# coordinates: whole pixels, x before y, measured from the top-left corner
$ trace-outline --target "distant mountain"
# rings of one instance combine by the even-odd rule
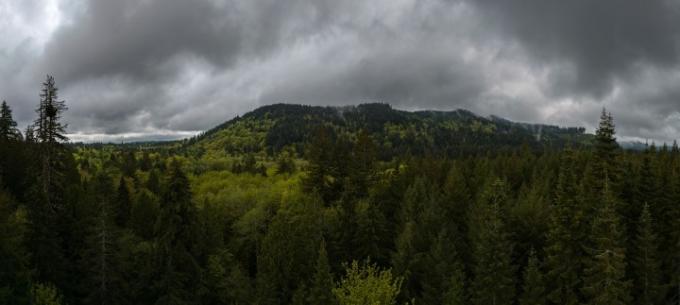
[[[261,107],[240,117],[235,118],[185,142],[185,148],[203,153],[209,152],[218,153],[224,152],[233,154],[262,152],[275,153],[287,147],[302,153],[304,144],[310,140],[317,128],[324,127],[328,128],[338,135],[352,139],[362,130],[368,132],[376,143],[382,156],[386,158],[402,154],[437,154],[454,155],[470,153],[512,150],[525,146],[534,149],[561,148],[567,145],[575,146],[590,145],[593,136],[585,133],[585,129],[580,127],[561,127],[549,125],[513,122],[496,116],[483,117],[466,110],[442,111],[418,111],[412,112],[394,109],[388,104],[373,103],[354,106],[334,107],[313,106],[289,104],[276,104]]]

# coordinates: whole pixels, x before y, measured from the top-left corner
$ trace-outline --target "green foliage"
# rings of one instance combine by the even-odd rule
[[[529,256],[528,263],[523,273],[523,290],[519,300],[519,305],[546,305],[545,283],[542,271],[541,270],[541,264],[536,255],[536,253],[533,248]]]
[[[46,284],[35,284],[32,289],[32,300],[31,304],[38,305],[65,305],[63,298],[59,292],[54,286]]]
[[[638,223],[637,233],[634,242],[635,247],[632,260],[632,264],[634,276],[634,285],[637,289],[634,290],[635,304],[644,305],[659,304],[663,290],[661,283],[661,279],[660,264],[658,260],[658,254],[657,237],[653,230],[653,221],[649,209],[649,205],[645,204]]]
[[[321,245],[319,249],[318,256],[315,268],[316,268],[315,272],[313,276],[308,295],[306,299],[309,304],[326,304],[331,305],[336,303],[336,300],[333,294],[332,289],[334,288],[334,284],[326,250],[325,241],[322,240]]]
[[[381,270],[376,266],[367,262],[361,265],[356,261],[352,261],[351,265],[346,266],[346,275],[341,280],[333,291],[340,305],[394,305],[402,283],[402,278],[394,278],[390,270]]]
[[[564,141],[589,142],[591,138],[580,131],[514,123],[495,118],[482,118],[467,112],[402,112],[380,103],[343,108],[277,105],[261,108],[192,140],[169,143],[154,143],[73,145],[39,138],[0,142],[0,267],[0,304],[96,304],[393,304],[413,301],[420,304],[675,304],[680,293],[680,221],[680,149],[652,148],[643,153],[620,150],[615,141],[612,117],[606,112],[595,145],[559,150]],[[345,262],[351,262],[342,281],[333,282]],[[370,259],[374,264],[355,262]]]
[[[514,277],[515,267],[512,263],[512,244],[504,225],[504,218],[502,208],[505,204],[506,196],[504,183],[499,180],[489,185],[478,204],[476,219],[480,222],[473,238],[475,264],[473,270],[474,277],[471,286],[471,303],[480,305],[489,304],[512,304],[515,294],[515,286]]]
[[[627,304],[630,300],[630,294],[631,283],[625,279],[626,260],[621,229],[619,225],[619,217],[615,210],[615,202],[605,180],[605,192],[603,196],[603,205],[593,223],[591,238],[593,243],[593,248],[591,252],[591,259],[586,267],[586,272],[582,289],[586,296],[589,304]]]

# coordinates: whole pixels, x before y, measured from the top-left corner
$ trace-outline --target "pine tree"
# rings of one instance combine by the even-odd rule
[[[347,190],[351,193],[348,197],[353,198],[362,198],[368,196],[368,191],[374,182],[375,178],[374,168],[377,157],[376,147],[373,141],[367,132],[363,130],[359,132],[357,140],[353,147],[349,165],[349,173]]]
[[[442,300],[442,305],[462,305],[467,304],[466,300],[465,287],[465,277],[463,265],[459,264],[460,265],[454,265],[452,272],[449,277],[444,288]]]
[[[40,104],[36,110],[38,117],[34,122],[35,134],[35,143],[38,159],[35,165],[37,176],[31,192],[31,203],[28,207],[28,214],[31,224],[28,244],[33,254],[32,258],[37,270],[37,278],[42,282],[49,282],[57,284],[62,291],[67,282],[65,278],[69,276],[65,250],[68,240],[68,226],[64,222],[70,220],[66,212],[68,203],[64,199],[68,182],[66,174],[71,169],[67,163],[72,158],[61,142],[68,140],[64,134],[66,125],[61,122],[61,117],[66,108],[64,102],[58,100],[54,79],[49,75],[43,85]],[[27,137],[30,143],[30,129]]]
[[[524,278],[523,291],[520,297],[519,302],[520,305],[545,305],[547,301],[546,298],[546,292],[544,278],[541,269],[541,264],[534,249],[532,249],[529,256],[528,264],[524,271]]]
[[[66,108],[64,101],[59,101],[57,95],[58,90],[55,85],[54,78],[48,75],[40,95],[41,99],[39,106],[36,110],[38,117],[34,123],[35,133],[35,137],[39,145],[41,167],[39,178],[42,195],[48,209],[56,209],[58,204],[60,193],[60,188],[63,188],[63,160],[59,157],[63,152],[63,148],[60,143],[68,140],[65,134],[66,125],[61,122],[62,115]]]
[[[197,286],[200,282],[201,271],[197,260],[198,256],[195,246],[199,237],[197,233],[197,223],[195,206],[191,201],[192,196],[188,179],[181,169],[179,162],[176,160],[171,163],[168,173],[166,187],[163,193],[161,204],[160,214],[155,228],[156,244],[157,249],[156,262],[159,273],[155,283],[157,299],[156,305],[177,304],[191,304],[197,300]]]
[[[0,187],[0,304],[9,304],[25,305],[29,304],[28,296],[31,282],[30,281],[31,273],[28,258],[29,254],[24,245],[25,241],[26,226],[25,211],[21,209],[15,210],[12,198]]]
[[[504,184],[500,181],[496,181],[488,187],[479,203],[479,224],[474,241],[474,252],[475,264],[473,268],[474,277],[471,286],[472,304],[479,305],[496,304],[494,305],[512,304],[515,296],[515,287],[514,278],[515,268],[511,263],[513,247],[507,233],[503,222],[502,207],[504,203],[505,194],[503,194]]]
[[[620,227],[619,217],[616,212],[615,202],[605,177],[603,199],[604,203],[593,223],[591,236],[593,244],[591,251],[591,259],[587,266],[582,289],[590,305],[621,305],[628,304],[630,300],[629,291],[631,284],[625,280],[625,273],[626,265],[622,231]]]
[[[87,303],[94,304],[117,304],[121,302],[123,295],[121,292],[121,279],[116,261],[118,253],[118,231],[114,224],[113,209],[110,197],[113,189],[110,181],[110,177],[104,174],[100,174],[95,179],[94,194],[95,204],[98,210],[88,234],[87,243],[87,249],[83,256],[83,260],[82,264],[88,267],[86,287]]]
[[[426,254],[425,265],[428,270],[426,275],[422,280],[423,291],[421,300],[415,303],[432,304],[463,304],[464,300],[464,281],[463,266],[460,261],[459,255],[450,235],[446,230],[442,230],[437,237],[430,250]]]
[[[17,128],[17,124],[14,120],[12,116],[12,111],[5,101],[3,101],[0,107],[0,141],[15,140],[20,140],[20,133]]]
[[[634,277],[634,288],[635,304],[646,305],[658,304],[663,294],[661,282],[661,272],[658,259],[657,246],[657,237],[653,230],[652,218],[649,209],[649,205],[645,204],[639,219],[638,224],[637,233],[634,240],[634,255],[631,260]]]
[[[567,151],[561,165],[555,195],[555,203],[552,210],[547,237],[546,254],[546,262],[547,272],[546,277],[551,284],[548,288],[547,298],[554,304],[574,305],[579,303],[579,290],[583,259],[582,240],[588,235],[583,228],[583,213],[576,198],[577,190],[573,169],[572,151]]]
[[[326,304],[331,305],[337,303],[332,291],[334,285],[331,272],[325,245],[325,241],[322,240],[319,250],[318,258],[316,264],[316,269],[312,279],[312,281],[307,298],[306,297],[308,304]]]
[[[619,185],[620,169],[617,165],[617,158],[620,148],[616,140],[615,133],[615,127],[612,115],[603,108],[598,129],[596,130],[595,145],[595,158],[593,166],[593,174],[595,178],[591,187],[594,193],[598,195],[602,193],[603,186],[602,182],[607,179],[610,187],[615,194],[619,189]]]
[[[615,127],[612,115],[603,108],[600,118],[599,126],[596,132],[596,142],[595,146],[597,158],[601,161],[610,162],[615,158],[615,154],[619,147],[615,137]]]
[[[122,228],[127,226],[131,216],[132,204],[132,200],[130,192],[128,188],[127,183],[125,177],[121,177],[118,186],[117,190],[117,194],[115,202],[115,210],[111,212],[113,212],[116,225]]]

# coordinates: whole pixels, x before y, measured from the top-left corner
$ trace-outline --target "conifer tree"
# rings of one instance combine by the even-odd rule
[[[520,297],[519,302],[520,305],[545,305],[547,301],[546,298],[546,294],[544,278],[541,269],[541,264],[534,249],[532,249],[529,256],[528,263],[524,271],[523,276],[524,283],[523,284],[523,291]]]
[[[0,106],[0,141],[7,140],[20,140],[20,133],[17,128],[17,124],[14,120],[12,116],[12,110],[4,100]]]
[[[514,278],[515,268],[511,261],[513,248],[504,225],[502,208],[505,195],[498,192],[503,192],[504,187],[502,181],[496,181],[488,187],[479,203],[479,227],[474,240],[474,254],[475,264],[473,268],[474,277],[471,286],[471,304],[482,305],[494,304],[498,305],[507,304],[512,304],[515,296],[515,285]]]
[[[615,127],[612,115],[603,108],[600,118],[598,129],[596,131],[596,143],[595,148],[597,157],[604,162],[611,162],[614,158],[616,150],[618,150],[619,146],[615,137]]]
[[[582,244],[582,239],[586,238],[587,234],[582,228],[583,224],[582,213],[575,195],[577,191],[572,164],[572,151],[567,151],[559,172],[555,196],[555,203],[552,210],[547,237],[546,254],[547,279],[551,284],[547,290],[547,298],[554,304],[574,305],[579,303],[579,289],[580,285],[583,259]]]
[[[156,289],[156,305],[177,304],[189,304],[198,300],[196,295],[201,273],[195,246],[199,237],[197,233],[196,207],[191,201],[191,193],[188,179],[182,170],[178,160],[171,163],[168,173],[166,187],[163,193],[159,217],[155,227],[156,245],[157,249],[156,262],[159,273],[154,285]]]
[[[591,250],[591,258],[587,266],[582,289],[589,305],[621,305],[628,304],[630,300],[629,290],[631,286],[629,281],[625,280],[625,273],[626,265],[622,231],[620,227],[619,217],[616,212],[615,202],[605,177],[603,200],[603,204],[593,222],[591,235],[593,246]]]
[[[326,304],[331,305],[336,303],[336,300],[333,294],[332,290],[334,287],[332,276],[325,245],[325,241],[322,240],[319,250],[318,257],[316,264],[316,269],[312,279],[312,281],[307,298],[308,304]]]
[[[619,189],[620,168],[616,165],[617,161],[617,156],[620,148],[616,140],[615,133],[616,135],[615,127],[612,115],[603,108],[595,138],[595,158],[593,166],[593,174],[595,178],[593,185],[591,186],[592,192],[598,195],[602,193],[603,185],[603,180],[607,179],[612,192],[616,193]]]
[[[467,304],[466,300],[465,285],[465,280],[464,266],[461,264],[455,265],[449,277],[444,288],[442,300],[442,305],[462,305]]]
[[[118,185],[116,198],[115,201],[115,209],[113,213],[116,225],[120,227],[126,227],[129,221],[131,213],[132,207],[132,200],[130,192],[128,188],[127,183],[125,177],[121,177]]]
[[[117,247],[118,231],[114,224],[112,203],[110,197],[113,189],[108,175],[100,174],[95,179],[94,194],[95,204],[97,207],[97,215],[94,217],[92,226],[89,230],[87,241],[87,248],[83,256],[83,265],[87,266],[88,272],[86,290],[87,298],[86,296],[87,303],[94,304],[117,304],[122,302],[121,279],[116,259],[118,254]]]
[[[465,300],[463,266],[460,261],[459,255],[450,235],[446,230],[442,230],[437,237],[430,250],[426,253],[425,264],[428,270],[426,275],[422,280],[423,291],[421,300],[415,303],[432,304],[463,304]]]
[[[38,160],[36,165],[37,177],[31,193],[31,203],[28,207],[28,215],[31,222],[28,245],[33,254],[32,259],[37,268],[37,278],[43,282],[50,282],[59,285],[66,285],[67,264],[63,246],[67,243],[64,230],[68,228],[62,223],[68,219],[64,214],[67,204],[64,200],[65,191],[67,183],[66,173],[69,169],[66,163],[70,158],[61,142],[68,140],[64,134],[66,125],[61,122],[61,117],[66,108],[65,103],[57,99],[57,90],[53,77],[48,75],[40,95],[41,99],[39,106],[36,110],[38,117],[34,122],[36,147]],[[31,134],[29,129],[27,133],[30,142]]]
[[[637,233],[634,240],[634,255],[631,260],[634,278],[634,290],[635,304],[646,305],[659,304],[663,291],[661,283],[661,273],[657,249],[657,237],[653,230],[653,221],[649,209],[649,205],[645,204],[639,219],[637,229]]]
[[[347,188],[350,193],[350,198],[362,198],[368,196],[368,191],[374,181],[375,177],[374,169],[377,156],[376,148],[374,142],[366,131],[362,130],[359,134],[356,142],[353,147],[349,165],[349,179]]]

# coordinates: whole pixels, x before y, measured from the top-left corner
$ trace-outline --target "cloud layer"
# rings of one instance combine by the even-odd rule
[[[342,105],[373,101],[387,102],[404,109],[448,109],[465,108],[485,115],[494,114],[516,120],[593,127],[603,105],[616,115],[620,137],[669,141],[677,138],[680,127],[680,0],[623,1],[481,0],[387,0],[365,1],[303,0],[142,0],[32,0],[24,1],[0,0],[0,35],[7,38],[0,45],[0,97],[9,101],[23,126],[32,119],[40,83],[46,73],[53,74],[70,109],[66,117],[74,139],[161,138],[185,135],[208,128],[264,104],[283,102],[322,105]]]

